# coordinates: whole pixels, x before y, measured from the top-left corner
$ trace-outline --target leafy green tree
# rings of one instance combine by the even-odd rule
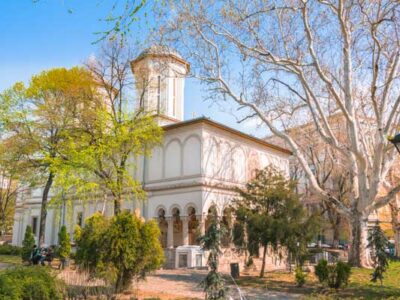
[[[373,282],[380,281],[381,285],[384,277],[383,275],[386,271],[389,265],[388,259],[388,255],[385,250],[389,247],[389,242],[387,238],[378,223],[372,229],[368,237],[368,246],[371,250],[374,270],[371,276],[372,276],[371,281]]]
[[[314,236],[318,229],[318,221],[316,216],[306,217],[305,211],[296,194],[294,188],[295,183],[287,180],[281,173],[272,167],[268,167],[258,171],[254,179],[247,183],[245,189],[239,190],[239,196],[234,202],[234,208],[237,218],[237,222],[245,224],[246,232],[246,239],[245,243],[251,255],[257,253],[260,246],[263,247],[262,264],[259,277],[263,277],[265,270],[266,249],[269,247],[277,254],[283,245],[294,258],[298,265],[302,265],[307,250],[306,245]]]
[[[218,272],[219,257],[221,254],[221,241],[222,237],[226,234],[226,229],[222,226],[218,219],[217,212],[213,210],[211,217],[211,223],[204,236],[200,237],[199,240],[203,250],[209,251],[209,254],[207,263],[210,269],[209,273],[207,275],[201,284],[204,288],[206,299],[214,300],[219,299],[226,299],[226,289],[224,280],[221,273]]]
[[[60,174],[57,180],[57,185],[71,189],[74,193],[81,192],[85,194],[97,192],[110,194],[114,205],[114,214],[120,214],[123,199],[142,199],[146,196],[140,183],[132,175],[143,157],[150,155],[153,148],[161,143],[162,137],[162,130],[154,121],[152,117],[141,110],[129,111],[133,96],[128,92],[132,85],[130,75],[129,56],[126,49],[118,43],[110,43],[102,50],[104,51],[98,60],[93,60],[87,64],[87,68],[94,77],[96,88],[101,96],[95,107],[90,107],[77,117],[77,126],[75,131],[70,131],[68,136],[64,136],[62,155],[53,158],[53,164]]]
[[[99,213],[86,220],[85,228],[82,228],[81,235],[77,241],[77,247],[76,260],[79,266],[83,270],[87,270],[92,277],[101,278],[114,285],[115,292],[120,292],[128,288],[134,279],[138,282],[140,279],[144,279],[148,273],[157,269],[163,264],[164,258],[163,250],[159,241],[160,232],[157,224],[154,220],[145,222],[137,216],[126,213],[122,213],[109,220]]]
[[[67,132],[74,129],[78,111],[84,111],[89,102],[94,107],[92,99],[98,99],[93,95],[97,93],[93,87],[93,77],[88,71],[81,68],[76,67],[69,69],[57,68],[42,72],[32,77],[27,88],[21,83],[17,83],[0,95],[0,106],[4,106],[0,113],[0,123],[5,135],[12,144],[13,151],[17,151],[24,166],[23,171],[32,170],[32,176],[29,180],[30,185],[43,186],[41,205],[39,235],[39,244],[44,243],[44,238],[47,215],[48,198],[49,192],[58,173],[52,162],[63,152],[61,148],[65,143],[64,138],[68,136]]]
[[[14,219],[15,203],[17,194],[21,190],[23,177],[27,175],[25,170],[25,174],[22,174],[20,154],[13,147],[12,139],[3,137],[0,125],[0,236],[7,233],[11,233]]]
[[[64,268],[65,261],[69,258],[71,250],[71,245],[70,236],[67,230],[66,226],[63,225],[60,229],[58,236],[59,245],[58,248],[58,255],[60,258]]]
[[[26,262],[30,261],[33,248],[35,244],[35,239],[32,230],[31,226],[27,225],[26,228],[24,238],[22,244],[21,257],[24,262]]]

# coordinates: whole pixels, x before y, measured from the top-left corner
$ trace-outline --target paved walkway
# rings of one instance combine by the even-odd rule
[[[148,276],[146,281],[139,284],[139,290],[145,294],[155,293],[162,299],[185,298],[204,299],[204,294],[199,284],[206,274],[206,271],[194,270],[158,270],[155,275]]]
[[[204,294],[199,284],[206,274],[206,271],[192,270],[161,270],[152,275],[147,278],[146,282],[140,283],[139,288],[140,294],[149,295],[155,294],[162,299],[172,299],[176,298],[193,299],[204,299]],[[284,300],[299,299],[300,296],[281,292],[271,291],[260,288],[242,288],[241,291],[247,300],[262,300],[267,299]],[[229,294],[234,299],[239,299],[239,292],[232,284],[229,290]]]
[[[290,294],[284,292],[270,291],[268,289],[254,288],[243,288],[242,291],[247,300],[265,300],[263,299],[286,300],[298,299],[301,297],[300,295]]]
[[[187,270],[181,269],[179,270],[158,270],[155,274],[148,276],[146,281],[140,282],[138,292],[140,299],[152,297],[157,297],[164,300],[175,299],[204,299],[203,289],[198,285],[207,273],[207,271],[197,270]],[[300,296],[278,292],[260,288],[245,288],[240,289],[247,300],[265,300],[263,299],[285,300],[298,299]],[[83,282],[87,283],[83,278],[74,271],[65,270],[60,275],[67,283],[79,285]],[[240,299],[238,290],[233,284],[229,286],[229,295],[234,299]],[[0,270],[9,267],[11,264],[4,263],[0,263]],[[121,295],[120,299],[130,299],[131,295]]]

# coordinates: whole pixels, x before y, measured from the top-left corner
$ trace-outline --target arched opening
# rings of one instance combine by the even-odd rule
[[[160,208],[157,213],[158,215],[158,223],[160,230],[160,241],[163,248],[166,248],[167,246],[167,240],[168,228],[168,224],[165,217],[166,213],[164,209],[162,208]]]
[[[183,241],[182,240],[182,221],[180,216],[180,212],[179,208],[174,207],[172,211],[173,225],[173,235],[174,247],[176,247],[182,245]]]
[[[189,207],[187,212],[188,216],[188,221],[189,241],[189,245],[197,245],[198,229],[199,223],[196,217],[196,209],[193,207]]]

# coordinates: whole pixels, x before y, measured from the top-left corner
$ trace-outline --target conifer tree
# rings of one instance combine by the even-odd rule
[[[388,255],[384,250],[389,246],[389,242],[387,238],[378,224],[376,224],[372,229],[369,235],[368,240],[368,246],[371,250],[373,254],[372,257],[374,270],[371,276],[372,276],[371,281],[373,282],[380,281],[381,285],[384,277],[383,275],[386,271],[388,267]]]
[[[35,239],[32,230],[31,226],[26,226],[26,227],[24,239],[22,243],[22,246],[21,257],[24,262],[28,262],[31,258],[31,253],[35,244]]]
[[[70,255],[71,249],[70,235],[67,231],[66,226],[63,225],[60,229],[58,236],[59,243],[58,254],[62,262],[62,266],[64,267],[66,259],[68,259]]]
[[[301,266],[307,251],[307,244],[315,235],[319,226],[318,218],[316,216],[306,217],[304,209],[295,192],[294,186],[295,182],[288,181],[283,174],[271,167],[258,171],[254,179],[247,183],[245,189],[239,190],[239,196],[234,203],[234,208],[237,221],[245,224],[246,232],[246,241],[240,243],[247,245],[250,256],[258,253],[259,247],[263,247],[262,264],[259,277],[263,277],[265,270],[266,251],[269,246],[274,252],[278,253],[283,245],[287,249],[290,255],[294,258],[297,265]],[[236,231],[235,235],[240,236]]]
[[[225,235],[226,229],[222,226],[218,220],[217,212],[213,210],[211,217],[211,223],[204,236],[200,237],[200,242],[202,249],[209,252],[208,260],[207,263],[210,269],[209,273],[201,283],[204,289],[205,295],[206,300],[226,299],[226,289],[223,277],[218,271],[219,257],[221,253],[221,238]]]
[[[79,236],[75,237],[77,246],[76,259],[77,266],[82,270],[87,271],[92,278],[101,278],[114,287],[114,292],[119,293],[129,288],[134,280],[138,284],[140,280],[144,279],[148,273],[156,270],[161,267],[164,261],[164,255],[160,241],[159,242],[160,231],[158,226],[154,220],[145,221],[136,215],[132,215],[127,212],[123,212],[110,219],[108,219],[99,213],[95,213],[94,215],[86,220],[85,225],[81,230]]]

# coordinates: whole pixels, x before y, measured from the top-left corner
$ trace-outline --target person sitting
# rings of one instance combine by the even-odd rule
[[[48,250],[48,248],[44,245],[42,245],[40,252],[40,256],[39,260],[41,265],[44,266],[45,266],[45,261]]]
[[[54,247],[53,245],[48,248],[47,249],[44,261],[47,261],[50,267],[52,261],[54,258]]]
[[[40,248],[35,245],[34,244],[31,254],[31,261],[33,265],[37,265],[38,264],[41,257],[40,250]]]

